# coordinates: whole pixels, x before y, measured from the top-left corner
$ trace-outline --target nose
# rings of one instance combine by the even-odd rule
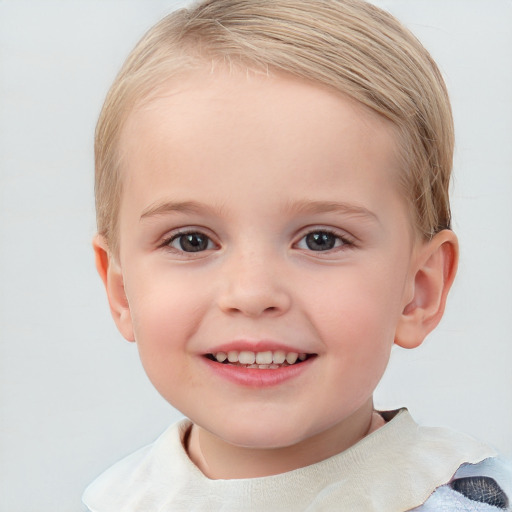
[[[262,315],[277,316],[284,314],[290,308],[292,300],[289,291],[290,287],[283,275],[282,268],[271,256],[252,252],[252,254],[234,254],[226,264],[222,273],[220,291],[218,298],[218,306],[224,312],[230,314],[241,314],[245,316],[255,318]]]

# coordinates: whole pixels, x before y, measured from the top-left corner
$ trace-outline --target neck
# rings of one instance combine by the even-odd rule
[[[233,445],[216,436],[197,425],[193,425],[188,441],[187,449],[189,456],[194,463],[209,479],[238,479],[264,477],[287,472],[322,461],[347,449],[384,424],[382,417],[373,411],[371,400],[367,405],[343,421],[327,430],[289,446],[268,449],[244,447]]]

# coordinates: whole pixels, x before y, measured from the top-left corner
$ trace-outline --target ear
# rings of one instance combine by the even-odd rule
[[[112,316],[122,336],[129,341],[135,341],[129,304],[125,293],[124,282],[122,271],[117,259],[111,252],[104,237],[97,234],[93,240],[93,247],[95,255],[96,268],[104,284],[106,290]]]
[[[435,235],[431,240],[423,244],[417,252],[414,258],[410,283],[409,299],[404,308],[398,323],[395,336],[395,344],[405,348],[414,348],[420,345],[428,334],[437,326],[443,316],[447,296],[456,274],[458,259],[458,243],[456,235],[450,230],[443,230]]]

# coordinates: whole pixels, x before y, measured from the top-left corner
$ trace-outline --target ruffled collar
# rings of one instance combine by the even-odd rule
[[[409,510],[424,503],[436,488],[448,482],[459,467],[465,463],[477,463],[495,454],[490,448],[468,436],[443,428],[421,427],[416,424],[406,409],[381,413],[386,420],[386,424],[347,450],[321,462],[286,473],[262,478],[234,480],[211,480],[204,476],[189,458],[183,446],[183,437],[192,424],[185,419],[172,426],[154,443],[115,465],[91,484],[84,495],[84,502],[92,512],[133,512],[143,510],[156,510],[160,512],[191,511],[266,511],[335,510],[396,512]]]

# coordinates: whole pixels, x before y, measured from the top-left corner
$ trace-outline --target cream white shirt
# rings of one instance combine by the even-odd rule
[[[495,455],[489,447],[467,436],[447,429],[417,426],[406,409],[402,409],[386,424],[347,450],[321,462],[286,473],[262,478],[227,480],[212,480],[203,475],[188,457],[183,445],[183,438],[190,425],[189,420],[182,420],[165,431],[153,444],[143,448],[114,465],[93,482],[84,493],[83,501],[91,512],[159,512],[202,511],[221,512],[304,511],[397,512],[409,510],[422,505],[437,488],[448,482],[460,466],[465,463],[474,464]]]

